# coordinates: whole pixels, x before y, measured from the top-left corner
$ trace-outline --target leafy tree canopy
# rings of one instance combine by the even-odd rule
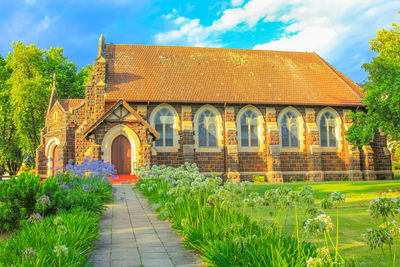
[[[22,42],[12,43],[13,48],[12,52],[8,54],[7,59],[0,57],[0,154],[0,175],[2,166],[5,165],[10,173],[14,173],[9,162],[13,159],[19,159],[18,163],[14,160],[14,170],[20,168],[22,161],[22,155],[25,155],[26,159],[25,163],[30,167],[34,166],[35,151],[40,143],[40,131],[43,127],[49,101],[53,80],[53,74],[56,74],[56,84],[57,94],[59,98],[83,98],[85,90],[84,85],[88,80],[92,67],[89,65],[79,70],[76,64],[70,62],[64,57],[62,48],[51,48],[48,50],[42,50],[33,44],[25,46]]]
[[[379,128],[383,131],[391,142],[400,142],[400,24],[393,23],[390,30],[381,29],[377,33],[377,38],[370,40],[370,49],[379,54],[369,63],[364,64],[363,68],[370,74],[364,87],[365,97],[362,102],[365,104],[365,110],[354,113],[351,113],[354,122],[347,133],[348,135],[347,139],[354,145],[359,146],[369,144],[373,139],[375,133]]]

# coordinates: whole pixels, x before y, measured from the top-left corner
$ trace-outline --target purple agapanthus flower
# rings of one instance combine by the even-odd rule
[[[43,222],[43,220],[42,216],[38,213],[34,213],[29,217],[29,221],[33,223],[39,223]]]
[[[70,161],[65,168],[65,172],[75,176],[95,177],[99,177],[105,179],[115,174],[116,172],[114,165],[104,162],[100,160],[85,158],[82,163],[83,164],[77,164],[73,165]]]
[[[70,188],[67,184],[63,184],[65,185],[62,185],[61,189],[64,190],[65,190],[69,191],[70,189]]]
[[[89,192],[90,188],[89,184],[84,184],[83,183],[82,188],[86,193]]]
[[[114,195],[115,194],[118,192],[118,188],[115,187],[113,191]]]
[[[124,197],[120,197],[120,200],[123,201],[126,199]]]

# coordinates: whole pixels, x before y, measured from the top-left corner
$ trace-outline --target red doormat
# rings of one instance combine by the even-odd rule
[[[116,184],[132,184],[137,182],[140,177],[138,177],[135,175],[115,175],[115,178],[109,177],[108,179],[111,183]]]

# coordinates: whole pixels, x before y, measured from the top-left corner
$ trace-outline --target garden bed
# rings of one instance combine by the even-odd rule
[[[201,175],[195,165],[185,164],[185,168],[155,167],[142,170],[142,178],[136,186],[149,200],[154,210],[158,211],[160,219],[170,218],[173,222],[173,227],[182,234],[188,246],[195,248],[200,252],[204,261],[218,266],[323,266],[395,266],[399,263],[400,249],[396,249],[400,241],[400,228],[391,222],[400,216],[400,183],[396,181],[372,181],[313,183],[308,182],[279,184],[259,183],[250,187],[249,181],[236,185],[227,180],[224,184],[218,177],[207,178]],[[381,253],[381,247],[385,253],[385,257]]]
[[[8,239],[0,243],[0,266],[84,266],[88,260],[88,255],[93,248],[93,243],[98,237],[98,223],[101,215],[105,208],[105,203],[112,198],[112,186],[106,178],[113,174],[107,170],[112,170],[111,166],[95,160],[85,160],[82,165],[70,165],[66,168],[66,172],[48,178],[42,182],[38,176],[24,173],[5,182],[0,183],[0,232],[13,231]]]
[[[152,166],[154,168],[142,171],[142,179],[138,181],[137,187],[144,195],[148,196],[154,210],[159,211],[159,219],[170,218],[173,222],[173,228],[181,233],[187,245],[199,251],[204,261],[212,265],[221,266],[305,266],[310,258],[318,256],[316,247],[309,242],[305,242],[286,234],[282,234],[274,225],[264,225],[246,215],[246,209],[252,209],[252,203],[264,204],[260,196],[251,195],[251,202],[247,199],[249,182],[244,182],[238,185],[230,182],[221,185],[222,179],[215,177],[207,178],[200,174],[196,166],[187,164],[183,167],[179,168]]]

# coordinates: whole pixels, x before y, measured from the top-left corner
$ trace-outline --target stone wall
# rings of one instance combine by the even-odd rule
[[[59,150],[63,167],[71,159],[76,163],[81,163],[85,157],[103,159],[103,139],[107,132],[113,127],[119,124],[124,124],[135,132],[140,141],[139,154],[139,163],[162,164],[177,167],[185,162],[196,163],[201,171],[205,173],[215,172],[235,181],[256,174],[263,175],[271,182],[281,182],[288,179],[319,181],[326,179],[340,179],[345,176],[351,180],[392,179],[390,154],[386,147],[386,140],[384,135],[377,133],[372,144],[361,148],[352,148],[345,138],[345,132],[352,123],[347,114],[350,109],[336,108],[328,108],[337,115],[339,139],[337,148],[321,148],[317,117],[327,107],[305,106],[288,107],[281,105],[255,105],[249,107],[257,111],[259,124],[259,147],[248,149],[240,147],[237,119],[239,113],[247,105],[231,104],[215,104],[209,105],[217,110],[219,120],[218,147],[213,149],[197,148],[195,119],[196,113],[205,105],[196,103],[170,103],[177,115],[176,146],[167,150],[158,149],[150,142],[148,128],[138,122],[110,122],[106,120],[101,123],[88,136],[84,135],[87,129],[92,125],[107,111],[114,106],[116,102],[106,102],[107,74],[107,62],[102,53],[103,40],[99,45],[100,49],[86,91],[85,99],[82,105],[69,111],[64,111],[53,101],[52,112],[57,109],[60,115],[58,121],[54,122],[50,114],[46,119],[46,127],[42,130],[41,143],[36,153],[37,171],[42,177],[47,174],[47,168],[45,147],[51,138],[56,138],[60,141]],[[285,110],[291,110],[299,114],[300,127],[300,146],[296,148],[283,148],[281,144],[279,116]],[[150,118],[159,103],[128,103],[145,120],[150,123]]]

